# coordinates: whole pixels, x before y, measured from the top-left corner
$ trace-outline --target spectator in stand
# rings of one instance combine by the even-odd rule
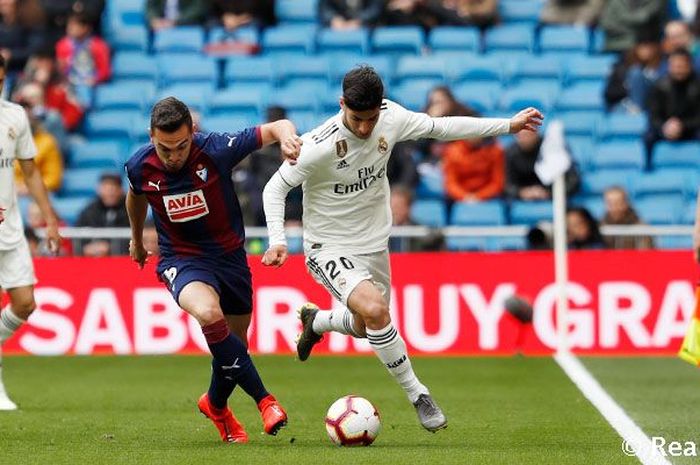
[[[44,15],[40,5],[34,0],[0,0],[0,52],[8,64],[7,73],[13,75],[22,70],[32,52],[41,47],[44,39]]]
[[[540,155],[543,138],[540,134],[527,131],[522,131],[515,136],[515,142],[506,149],[506,163],[507,171],[505,192],[510,198],[527,201],[542,200],[552,199],[551,187],[543,185],[535,171],[535,165]],[[565,175],[567,195],[572,195],[578,190],[580,183],[579,174],[574,162]]]
[[[698,5],[698,0],[671,0],[675,7],[681,20],[687,23],[692,23],[698,11],[697,7]]]
[[[447,14],[442,14],[440,9],[433,8],[439,24],[474,26],[482,28],[489,27],[497,23],[499,19],[498,10],[498,0],[442,0],[441,2],[437,2]],[[425,2],[429,4],[432,2]]]
[[[209,0],[147,0],[146,5],[146,14],[149,25],[155,31],[183,25],[203,25],[208,17],[210,4]]]
[[[57,141],[60,149],[62,153],[66,153],[68,148],[68,140],[66,132],[64,128],[61,116],[57,111],[46,106],[44,90],[40,84],[35,82],[27,82],[18,87],[13,98],[14,102],[21,102],[27,109],[38,121],[44,129],[50,133]]]
[[[53,50],[47,49],[34,54],[29,60],[22,76],[20,84],[36,82],[43,87],[46,108],[55,110],[60,113],[64,128],[69,132],[77,129],[82,119],[84,111],[71,89],[58,71]]]
[[[567,228],[567,240],[569,249],[602,249],[606,247],[596,221],[588,210],[582,207],[572,207],[567,210],[566,218]]]
[[[242,26],[252,24],[256,26],[266,26],[275,23],[274,10],[274,1],[270,0],[212,0],[211,15],[228,31],[232,31]]]
[[[604,197],[606,211],[600,225],[640,225],[644,224],[639,217],[634,209],[630,204],[626,191],[621,186],[614,186],[605,190]],[[608,236],[605,240],[606,245],[610,248],[615,249],[649,249],[653,248],[653,242],[651,236]]]
[[[88,15],[91,19],[96,31],[101,31],[100,27],[100,23],[105,4],[105,0],[40,0],[42,7],[45,12],[47,19],[47,39],[46,44],[54,44],[65,34],[68,18],[73,13],[83,13]]]
[[[130,227],[125,206],[125,198],[120,175],[116,173],[105,173],[100,177],[96,197],[80,214],[75,226],[84,227],[104,228],[111,227]],[[83,255],[94,257],[100,257],[112,255],[122,255],[128,253],[128,241],[96,239],[82,243],[82,251]]]
[[[663,25],[666,21],[667,13],[667,0],[608,0],[601,15],[600,24],[605,33],[605,52],[624,52],[634,47],[636,39],[642,31],[654,36],[659,37]]]
[[[48,192],[54,192],[61,188],[63,174],[63,157],[56,139],[44,128],[35,112],[31,110],[31,106],[27,101],[20,99],[17,103],[24,107],[27,113],[34,142],[37,150],[34,161]],[[19,162],[15,162],[14,170],[15,174],[16,187],[18,195],[30,195],[25,182]]]
[[[646,104],[650,90],[661,76],[666,72],[666,67],[662,56],[660,43],[654,38],[641,36],[634,48],[621,55],[620,60],[615,64],[607,81],[604,95],[608,111],[617,110],[623,110],[629,113],[635,114],[646,110]]]
[[[106,42],[98,36],[93,35],[93,27],[91,18],[85,13],[72,13],[68,19],[66,36],[56,44],[56,53],[60,70],[74,88],[79,100],[84,107],[89,107],[92,100],[92,93],[95,86],[108,80],[111,74],[110,49]]]
[[[359,28],[364,26],[371,27],[377,24],[383,11],[384,5],[384,0],[319,0],[318,7],[319,17],[321,22],[324,27],[330,27],[336,30],[350,30]]]
[[[392,226],[415,226],[416,224],[411,218],[411,209],[413,202],[413,191],[401,185],[394,185],[391,189],[390,203],[392,214]],[[425,236],[420,237],[408,238],[390,237],[389,242],[390,251],[431,251],[444,249],[444,238],[439,231],[433,231]]]
[[[457,202],[461,201],[476,202],[495,198],[503,194],[505,175],[504,151],[498,142],[492,138],[452,141],[445,147],[443,167],[446,193],[450,199]]]
[[[547,24],[567,24],[590,27],[596,25],[606,0],[548,0],[542,10],[540,17],[541,22]]]
[[[28,204],[27,211],[26,226],[34,232],[38,229],[44,228],[46,227],[46,223],[36,202],[33,201]],[[63,238],[61,242],[58,254],[62,256],[71,256],[73,253],[73,248],[71,239],[67,238]],[[50,251],[45,240],[38,240],[36,254],[32,255],[47,256],[55,256],[55,254]],[[67,226],[66,222],[59,218],[58,219],[58,223],[59,227],[63,227]]]
[[[684,49],[680,49],[671,53],[668,60],[668,75],[660,79],[652,89],[648,101],[650,127],[645,139],[649,155],[655,142],[662,139],[671,141],[686,140],[697,140],[700,135],[700,81],[692,67],[692,59],[690,53]]]
[[[700,49],[691,28],[690,24],[676,20],[667,23],[664,29],[663,44],[663,52],[667,55],[678,49],[682,48],[688,50],[693,57],[695,69],[700,69]]]

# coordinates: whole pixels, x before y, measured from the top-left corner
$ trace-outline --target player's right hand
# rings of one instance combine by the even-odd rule
[[[296,161],[300,154],[301,146],[303,143],[302,139],[296,134],[292,133],[292,134],[280,141],[281,152],[285,159],[292,165],[296,164]]]
[[[274,245],[270,246],[263,256],[262,263],[266,266],[272,266],[281,267],[285,263],[288,256],[288,251],[287,246],[283,245]]]
[[[153,254],[144,248],[143,244],[135,244],[133,240],[129,244],[129,252],[131,259],[139,265],[139,269],[143,269],[145,263],[147,263],[149,256]]]

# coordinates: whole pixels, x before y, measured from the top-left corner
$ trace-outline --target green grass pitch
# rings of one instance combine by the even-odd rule
[[[196,410],[195,401],[208,385],[209,358],[194,356],[122,357],[50,357],[4,357],[5,385],[21,408],[19,412],[0,412],[0,464],[191,464],[195,463],[278,464],[306,465],[311,464],[630,464],[639,462],[622,454],[619,437],[550,358],[442,358],[414,357],[414,367],[447,414],[450,427],[433,435],[422,430],[406,397],[374,357],[313,357],[303,364],[289,356],[254,356],[269,390],[274,393],[288,410],[291,422],[277,437],[265,436],[254,403],[237,389],[230,403],[252,438],[248,445],[230,445],[220,442],[214,427]],[[584,361],[621,404],[649,434],[666,431],[683,439],[698,434],[691,416],[700,399],[698,371],[673,359],[596,359]],[[378,406],[384,428],[373,446],[365,448],[337,448],[327,439],[323,422],[326,409],[336,398],[351,393],[365,396]],[[681,399],[667,395],[670,388]]]

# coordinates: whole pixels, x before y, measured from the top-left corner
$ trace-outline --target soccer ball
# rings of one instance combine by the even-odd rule
[[[331,405],[326,415],[325,422],[327,433],[333,443],[340,446],[368,446],[372,444],[381,430],[381,424],[379,412],[371,402],[364,398],[352,395],[348,395],[340,398]]]

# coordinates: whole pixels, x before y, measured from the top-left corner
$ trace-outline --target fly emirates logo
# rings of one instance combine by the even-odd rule
[[[169,195],[164,196],[163,200],[168,217],[171,222],[187,222],[207,215],[209,211],[203,191],[200,189],[195,191],[181,194]]]

